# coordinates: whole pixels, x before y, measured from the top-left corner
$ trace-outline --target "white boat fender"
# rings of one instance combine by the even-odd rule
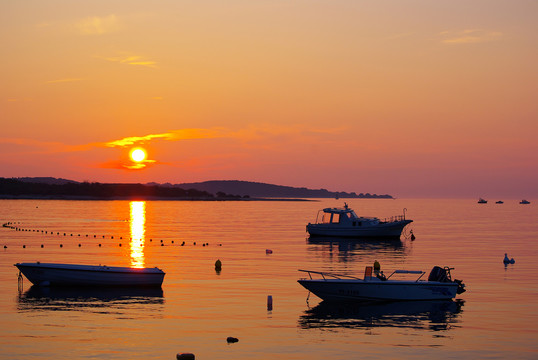
[[[179,360],[195,360],[195,355],[191,353],[180,353],[182,354],[177,354],[176,359]]]

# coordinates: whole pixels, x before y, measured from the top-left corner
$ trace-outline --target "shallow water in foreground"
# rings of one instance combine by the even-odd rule
[[[404,207],[417,240],[351,242],[334,239],[308,240],[304,225],[314,220],[318,209],[329,206],[343,206],[343,200],[325,199],[320,201],[290,202],[84,201],[36,200],[0,200],[0,223],[14,222],[26,232],[0,227],[0,317],[0,359],[84,358],[89,359],[174,359],[177,353],[192,352],[199,359],[290,359],[411,358],[415,359],[448,358],[535,359],[538,352],[538,283],[536,276],[538,269],[538,213],[535,200],[529,205],[521,205],[515,200],[505,200],[504,204],[477,204],[475,200],[393,200],[353,199],[345,200],[359,215],[385,217],[401,214]],[[435,265],[455,267],[454,276],[465,281],[468,291],[450,302],[418,302],[362,305],[329,304],[310,294],[295,281],[303,275],[298,269],[321,270],[362,275],[365,267],[377,259],[386,273],[393,269],[429,270]],[[22,291],[18,292],[16,263],[33,261],[128,266],[157,266],[167,272],[161,289],[130,289],[86,290],[35,288],[25,278]],[[515,264],[504,266],[502,260],[505,252],[516,260]],[[213,265],[218,258],[223,262],[222,272],[216,273]],[[227,345],[227,336],[237,337],[239,342]],[[268,295],[273,298],[273,310],[267,308]]]

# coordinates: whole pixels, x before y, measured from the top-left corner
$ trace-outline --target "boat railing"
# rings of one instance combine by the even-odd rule
[[[312,274],[315,274],[320,275],[323,280],[327,280],[327,277],[331,278],[340,279],[345,278],[358,280],[362,280],[362,279],[355,276],[327,272],[323,272],[299,269],[298,271],[309,273],[308,274],[311,280],[313,279]]]
[[[391,278],[394,274],[415,274],[420,275],[415,281],[417,282],[422,278],[425,273],[425,271],[417,270],[394,270],[387,278],[387,280]]]
[[[395,215],[397,216],[393,216],[385,218],[382,220],[380,221],[383,223],[395,222],[400,221],[404,221],[405,219],[405,215]]]

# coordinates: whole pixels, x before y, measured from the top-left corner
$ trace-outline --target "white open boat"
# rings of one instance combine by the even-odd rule
[[[325,236],[348,237],[367,237],[372,238],[376,237],[393,238],[399,238],[405,226],[413,221],[405,218],[405,208],[404,214],[381,220],[375,217],[360,217],[345,203],[344,207],[340,208],[325,208],[319,211],[315,223],[309,223],[305,228],[311,236]]]
[[[99,265],[98,266],[69,264],[45,263],[35,262],[37,263],[20,263],[14,264],[27,279],[35,285],[48,286],[141,286],[161,286],[165,275],[163,271],[157,267],[153,268],[136,268]]]
[[[301,285],[314,294],[324,300],[344,300],[377,301],[424,300],[436,300],[451,299],[465,291],[465,286],[461,280],[452,280],[450,272],[453,268],[435,266],[430,273],[428,280],[420,280],[425,273],[425,271],[396,270],[386,278],[381,272],[378,276],[372,274],[372,267],[366,267],[364,278],[338,274],[305,270],[299,270],[309,274],[309,279],[303,279],[297,280]],[[409,274],[420,275],[414,280],[395,280],[391,277],[397,274]],[[321,277],[313,279],[313,273]]]

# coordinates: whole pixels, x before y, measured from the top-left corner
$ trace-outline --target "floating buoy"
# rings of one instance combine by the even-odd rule
[[[217,261],[216,259],[215,265],[215,269],[216,271],[220,271],[222,267],[222,264],[219,258]]]
[[[60,248],[64,247],[63,246],[63,244],[60,244]]]
[[[177,354],[176,358],[178,359],[176,360],[195,360],[195,355],[191,353],[180,353],[182,354]]]
[[[412,237],[410,237],[413,242],[415,239],[415,235],[414,235],[412,230],[410,230],[411,236]]]
[[[81,244],[79,242],[78,247],[81,247]]]
[[[266,249],[266,254],[271,254],[274,252],[270,249]]]
[[[272,311],[273,307],[273,300],[271,295],[268,295],[267,302],[267,307],[268,311]]]
[[[26,245],[23,245],[23,248],[26,248]]]
[[[505,264],[509,264],[510,263],[510,259],[508,257],[506,252],[503,260],[504,265]]]
[[[101,244],[97,245],[100,247],[101,247]]]
[[[120,247],[123,245],[120,243],[119,246]]]
[[[45,247],[43,246],[45,245],[41,244],[41,248]]]
[[[239,341],[237,338],[233,337],[227,337],[227,342],[230,343],[235,343]]]
[[[7,247],[8,246],[4,245],[4,249],[7,249]]]
[[[193,245],[196,245],[196,242],[193,242]]]

